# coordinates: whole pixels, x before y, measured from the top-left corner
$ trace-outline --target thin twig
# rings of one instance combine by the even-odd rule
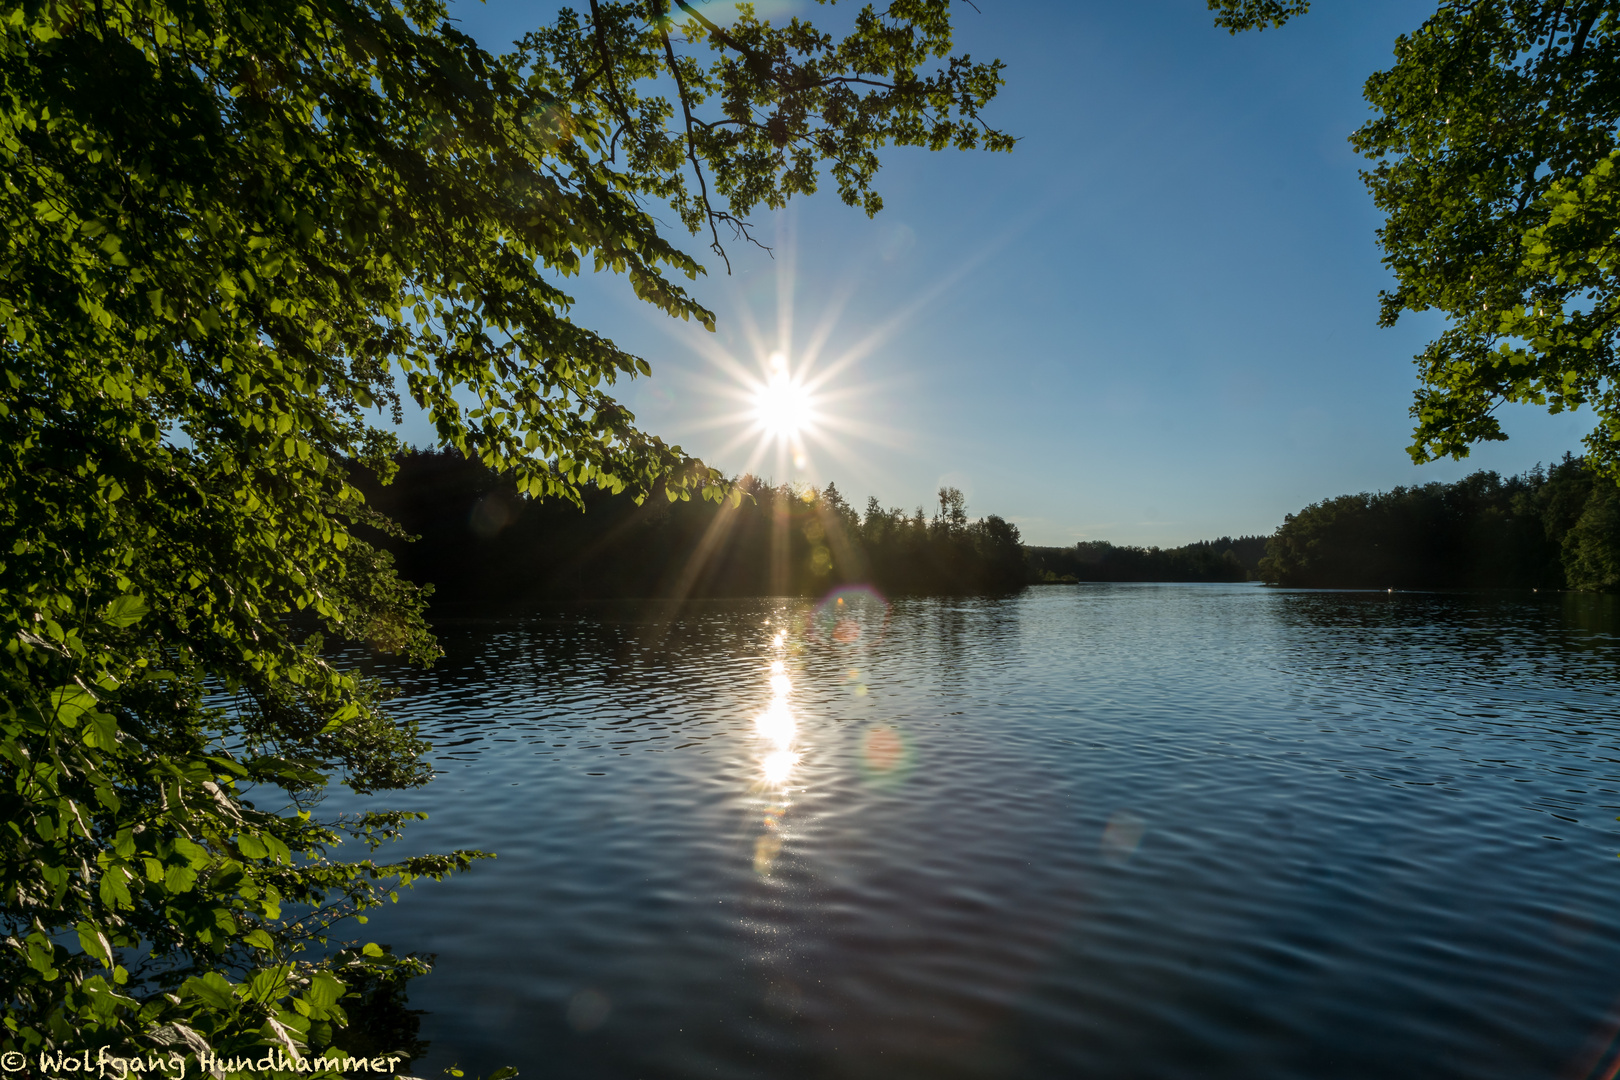
[[[603,65],[612,98],[619,111],[619,118],[626,127],[631,126],[629,112],[618,88],[606,42],[603,21],[597,0],[590,0],[594,36],[599,56]]]
[[[699,183],[702,201],[711,229],[712,242],[711,249],[725,261],[728,275],[732,272],[729,260],[719,240],[715,220],[715,213],[710,202],[705,179],[695,149],[692,115],[687,92],[667,30],[660,29],[660,33],[671,72],[675,80],[685,120],[687,153]],[[684,8],[683,0],[675,0]]]
[[[709,31],[712,38],[750,58],[757,59],[753,51],[742,45],[729,36],[721,27],[709,20],[685,0],[674,0],[675,4]]]
[[[576,97],[602,74],[604,69],[600,67],[592,71],[583,73],[577,78],[570,88],[570,97]]]

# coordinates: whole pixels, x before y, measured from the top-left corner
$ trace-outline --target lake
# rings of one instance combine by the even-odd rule
[[[411,989],[431,1051],[412,1071],[427,1078],[456,1061],[473,1077],[509,1063],[531,1078],[1388,1078],[1613,1078],[1620,1017],[1620,646],[1614,597],[1285,591],[1250,585],[1082,585],[1037,588],[1007,599],[883,599],[858,589],[825,598],[587,605],[501,620],[436,620],[448,656],[431,672],[402,672],[398,713],[419,720],[441,774],[430,787],[385,802],[431,813],[393,851],[481,847],[500,856],[442,884],[424,883],[373,917],[362,938],[438,955],[438,969]]]

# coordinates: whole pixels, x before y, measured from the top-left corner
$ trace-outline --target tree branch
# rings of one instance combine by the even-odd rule
[[[595,41],[607,80],[612,99],[618,110],[621,123],[626,127],[631,126],[631,120],[614,76],[612,60],[608,51],[598,0],[590,0],[591,15]]]
[[[659,29],[669,67],[675,81],[685,121],[687,155],[693,167],[699,184],[702,202],[711,228],[712,243],[710,248],[725,261],[728,275],[732,272],[730,262],[719,240],[715,220],[716,214],[711,205],[704,175],[696,153],[693,128],[694,124],[687,91],[667,29]],[[683,0],[675,0],[684,8]]]

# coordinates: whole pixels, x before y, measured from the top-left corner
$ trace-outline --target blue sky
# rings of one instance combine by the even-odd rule
[[[1378,290],[1389,283],[1373,234],[1380,223],[1345,137],[1370,114],[1360,92],[1366,76],[1390,64],[1394,37],[1421,24],[1433,2],[1325,0],[1287,28],[1233,37],[1213,27],[1203,0],[1047,3],[977,0],[980,13],[958,4],[958,51],[1007,62],[1006,86],[989,119],[1022,138],[1012,155],[891,149],[877,183],[887,206],[874,220],[841,204],[830,188],[758,223],[775,256],[733,244],[731,275],[712,257],[697,294],[720,318],[716,335],[657,316],[609,274],[570,282],[578,318],[651,361],[655,374],[623,389],[641,424],[730,473],[749,467],[773,480],[836,484],[853,503],[930,507],[941,483],[961,487],[974,514],[997,513],[1019,524],[1027,543],[1068,544],[1084,538],[1166,546],[1223,534],[1271,533],[1286,513],[1335,494],[1456,478],[1480,467],[1511,474],[1577,449],[1587,418],[1521,409],[1504,416],[1511,441],[1479,448],[1469,460],[1414,467],[1407,455],[1415,355],[1440,328],[1436,317],[1409,317],[1393,330],[1376,326]],[[785,343],[789,367],[822,374],[820,433],[797,462],[749,440],[738,369],[760,375],[768,353]],[[554,11],[556,5],[458,0],[452,11],[486,47],[497,49]],[[759,12],[829,17],[810,0],[774,0]],[[426,442],[426,428],[411,420],[406,433]]]

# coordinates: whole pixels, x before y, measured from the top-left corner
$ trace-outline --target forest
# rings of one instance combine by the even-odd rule
[[[889,595],[1006,592],[1023,586],[1027,575],[1018,529],[995,514],[970,521],[961,491],[942,487],[934,513],[883,507],[871,497],[859,513],[832,482],[822,489],[773,485],[749,475],[737,480],[740,499],[723,502],[671,499],[658,491],[638,506],[633,497],[588,486],[581,491],[586,512],[562,499],[538,500],[520,495],[512,479],[453,452],[413,451],[398,455],[398,475],[387,487],[359,468],[354,479],[370,505],[399,524],[414,541],[377,534],[371,539],[392,554],[404,578],[434,585],[436,604],[518,605],[539,600],[630,597],[682,598],[822,593],[844,583],[870,583]]]
[[[833,482],[822,488],[772,484],[751,475],[736,480],[740,499],[720,503],[655,494],[642,502],[589,485],[581,491],[585,511],[564,500],[521,496],[513,479],[454,452],[414,450],[397,455],[398,475],[386,487],[356,465],[353,479],[371,506],[403,527],[404,537],[372,532],[366,538],[389,552],[405,578],[434,587],[436,606],[516,607],[545,599],[818,595],[842,584],[869,583],[888,595],[1004,593],[1024,586],[1086,582],[1237,582],[1253,580],[1294,587],[1363,588],[1505,587],[1611,591],[1620,586],[1620,489],[1576,456],[1508,478],[1483,470],[1461,480],[1325,499],[1289,516],[1273,536],[1226,537],[1169,548],[1127,546],[1094,539],[1066,547],[1024,546],[1016,526],[993,514],[970,520],[961,491],[942,487],[933,510],[885,508],[873,497],[858,511]]]
[[[1025,548],[1031,583],[1046,584],[1073,582],[1240,582],[1256,577],[1260,560],[1266,552],[1267,536],[1246,536],[1197,542],[1174,548],[1123,546],[1104,541],[1082,541],[1071,547],[1029,547]]]
[[[1479,471],[1453,483],[1433,483],[1374,494],[1343,495],[1311,505],[1286,519],[1268,544],[1258,574],[1267,583],[1300,587],[1395,588],[1505,587],[1611,591],[1620,585],[1620,489],[1581,458],[1566,454],[1561,462],[1504,479],[1495,472]]]

